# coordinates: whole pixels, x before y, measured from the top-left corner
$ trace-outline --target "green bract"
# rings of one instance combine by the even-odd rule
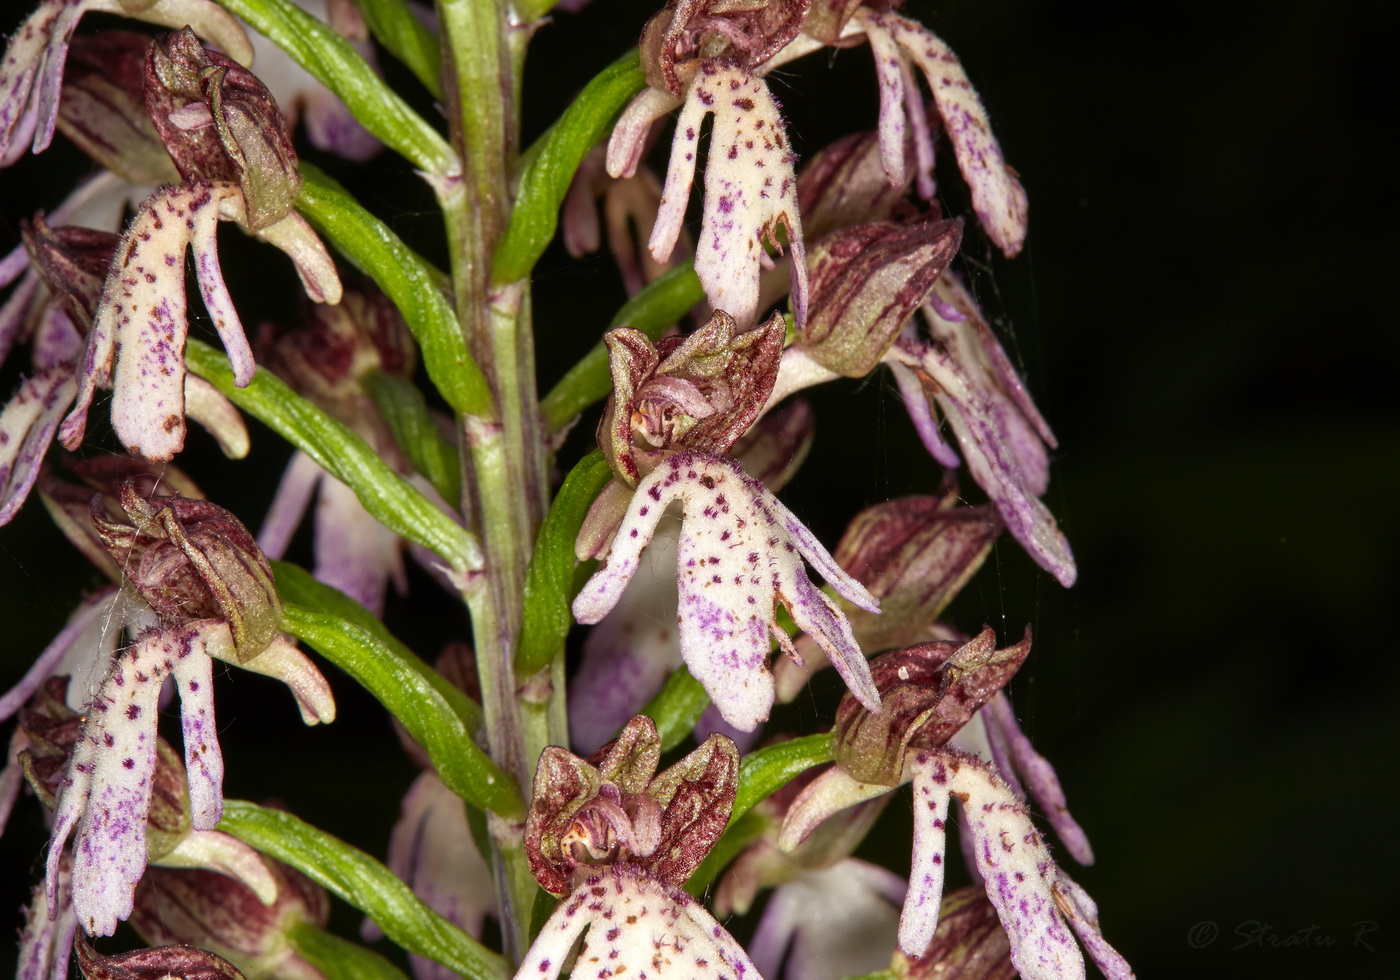
[[[634,51],[615,62],[593,79],[559,120],[526,152],[519,193],[509,225],[496,251],[494,277],[500,283],[513,282],[527,275],[554,236],[559,210],[575,174],[591,148],[606,135],[622,106],[646,84]]]
[[[442,291],[442,275],[428,265],[383,223],[362,207],[354,198],[313,166],[302,164],[303,188],[296,206],[356,265],[369,275],[396,304],[419,344],[430,379],[453,408],[463,414],[491,415],[491,396],[485,379],[468,351],[453,309]]]
[[[542,669],[563,650],[564,639],[573,621],[569,606],[573,598],[573,583],[575,563],[574,543],[592,501],[613,475],[600,451],[594,451],[577,464],[565,480],[539,531],[524,588],[523,624],[516,654],[516,671],[523,676]]]
[[[417,18],[404,0],[354,0],[375,38],[413,73],[435,98],[440,100],[443,96],[440,74],[441,68],[441,53],[437,37],[422,21]]]
[[[295,392],[269,371],[260,371],[246,388],[237,388],[226,357],[200,341],[190,340],[185,353],[189,369],[213,384],[235,404],[256,417],[315,460],[323,468],[353,490],[366,510],[389,529],[440,554],[459,574],[481,567],[481,554],[475,539],[394,471],[360,436]]]
[[[523,815],[523,803],[510,781],[472,740],[472,734],[460,716],[434,686],[414,659],[402,657],[387,643],[361,627],[339,617],[288,604],[281,626],[350,674],[389,710],[428,754],[445,786],[471,804],[512,818]]]
[[[237,800],[226,800],[219,829],[295,868],[372,918],[389,937],[408,951],[439,962],[471,980],[504,980],[510,975],[506,962],[421,902],[399,878],[368,855],[288,813]]]

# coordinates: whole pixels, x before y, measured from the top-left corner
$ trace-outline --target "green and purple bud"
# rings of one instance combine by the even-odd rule
[[[269,563],[244,525],[229,511],[207,501],[173,497],[143,497],[132,484],[124,484],[119,497],[126,521],[110,519],[100,500],[94,502],[93,521],[102,540],[123,571],[127,583],[150,604],[166,627],[210,619],[225,620],[232,634],[234,648],[240,661],[251,660],[268,647],[277,635],[283,611]]]
[[[238,879],[206,869],[149,868],[137,889],[131,924],[146,942],[156,945],[195,945],[229,960],[251,979],[312,980],[321,974],[298,955],[290,933],[299,926],[324,927],[329,916],[329,899],[324,889],[292,868],[272,859],[263,859],[275,888],[270,902]]]
[[[244,194],[247,227],[252,231],[261,230],[289,215],[302,183],[287,126],[270,92],[251,72],[223,54],[206,49],[187,28],[156,39],[150,46],[145,66],[145,95],[148,111],[181,177],[187,182],[199,180],[237,183]]]

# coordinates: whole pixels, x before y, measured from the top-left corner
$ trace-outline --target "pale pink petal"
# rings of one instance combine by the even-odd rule
[[[45,898],[46,885],[42,881],[34,888],[30,902],[25,911],[25,923],[20,936],[16,980],[67,980],[69,963],[77,921],[71,910],[71,876],[72,858],[65,853],[61,855],[56,876],[56,895],[51,902]]]
[[[873,973],[888,966],[896,934],[898,907],[905,889],[905,882],[888,870],[858,860],[846,859],[822,870],[805,872],[774,890],[748,949],[757,969],[772,980],[834,980]]]
[[[911,421],[925,448],[936,461],[947,468],[955,468],[961,465],[961,460],[942,438],[939,432],[939,422],[932,410],[928,396],[913,371],[892,357],[887,357],[886,362],[890,370]]]
[[[917,753],[912,760],[913,784],[914,831],[909,887],[900,919],[899,948],[912,958],[922,956],[932,940],[938,923],[943,890],[946,844],[946,827],[950,800],[947,769],[939,757],[932,753]]]
[[[706,167],[703,216],[694,265],[712,309],[727,311],[742,328],[757,320],[761,267],[766,260],[765,243],[776,245],[777,227],[784,224],[792,251],[793,307],[799,327],[805,321],[807,280],[793,166],[796,157],[788,145],[779,110],[764,81],[742,69],[705,62],[690,87],[677,124],[661,205],[650,243],[651,254],[659,263],[668,260],[681,228],[693,178],[700,128],[706,114],[715,113]]]
[[[257,538],[260,549],[270,558],[279,559],[284,556],[294,534],[302,521],[319,481],[326,476],[324,470],[309,456],[298,450],[293,455],[282,477]]]
[[[388,579],[402,580],[403,575],[403,545],[400,537],[368,514],[352,490],[335,478],[327,476],[321,482],[315,521],[314,551],[316,560],[314,574],[318,580],[342,591],[378,616],[382,615]]]
[[[576,898],[571,896],[560,902],[538,933],[515,974],[515,980],[557,980],[580,936],[594,919],[594,913],[584,898]]]
[[[76,827],[73,874],[73,908],[84,928],[92,935],[111,935],[119,922],[131,914],[135,888],[146,867],[146,831],[156,759],[157,700],[163,680],[170,674],[176,660],[189,655],[188,641],[193,631],[146,633],[113,664],[101,688],[88,705],[87,718],[74,749],[69,774],[59,795],[49,861],[50,902],[56,894],[57,859],[71,830]]]
[[[73,672],[62,669],[65,658],[76,649],[80,655],[90,654],[95,646],[100,657],[105,653],[95,641],[97,637],[88,637],[89,645],[85,651],[80,642],[95,624],[111,614],[116,593],[114,587],[85,599],[74,612],[60,632],[45,648],[21,680],[0,698],[0,722],[5,721],[26,704],[42,684],[53,675]],[[70,691],[76,686],[70,683]]]
[[[7,746],[3,767],[0,771],[0,836],[3,834],[20,789],[25,783],[24,767],[18,757],[20,753],[30,745],[23,726],[17,726],[11,736]]]
[[[907,134],[905,64],[899,47],[889,33],[874,29],[867,34],[875,66],[879,89],[880,106],[878,132],[881,161],[892,186],[904,185],[906,178],[906,142]]]
[[[1081,865],[1091,865],[1094,860],[1092,848],[1085,833],[1069,812],[1065,795],[1053,766],[1045,757],[1036,751],[1017,723],[1011,704],[1004,692],[999,692],[985,708],[990,715],[989,734],[994,731],[1006,742],[1014,767],[1025,781],[1032,799],[1072,857]]]
[[[486,917],[497,913],[491,872],[475,847],[467,819],[464,803],[431,772],[424,772],[417,778],[404,798],[401,815],[395,824],[389,842],[387,866],[413,889],[414,894],[445,918],[474,937],[483,937]],[[424,957],[410,956],[416,980],[455,980],[458,974]]]
[[[680,521],[670,519],[660,525],[640,561],[640,569],[627,586],[618,604],[585,637],[582,661],[571,683],[568,696],[571,745],[576,751],[587,754],[614,737],[624,724],[661,689],[669,675],[682,664],[677,627],[678,592],[674,585]]]
[[[999,144],[991,132],[986,111],[955,55],[943,42],[920,24],[894,14],[861,9],[856,16],[870,38],[885,31],[923,71],[961,170],[971,192],[972,205],[989,237],[1009,258],[1021,251],[1026,235],[1027,197],[1023,187],[1005,162]]]
[[[1135,973],[1122,955],[1104,940],[1098,922],[1097,907],[1085,891],[1067,876],[1062,873],[1053,890],[1061,898],[1060,907],[1067,917],[1072,928],[1086,951],[1107,980],[1132,980]]]
[[[783,351],[779,364],[779,373],[764,409],[765,414],[773,410],[781,401],[800,390],[837,379],[841,375],[817,363],[803,347],[794,344]]]
[[[4,362],[15,342],[19,340],[32,315],[41,285],[40,276],[31,272],[23,277],[0,308],[0,363]],[[27,265],[28,257],[22,246],[19,251]]]
[[[251,448],[248,431],[238,410],[219,390],[206,380],[188,373],[185,380],[185,408],[187,417],[197,422],[215,438],[225,456],[232,459],[243,459]]]
[[[648,87],[640,92],[621,113],[609,139],[606,164],[607,173],[613,178],[630,177],[635,174],[643,152],[650,127],[660,118],[682,105],[682,100],[664,91]]]
[[[1012,962],[1025,980],[1081,980],[1085,975],[1083,956],[1058,907],[1054,887],[1061,876],[1026,808],[984,762],[947,756],[948,790],[961,799],[967,834],[971,837],[978,870],[1010,940]]]
[[[21,381],[19,389],[0,413],[0,525],[7,524],[23,505],[38,475],[42,461],[63,416],[76,395],[77,385],[72,364],[60,364],[45,369]]]
[[[255,237],[279,249],[292,260],[306,295],[314,302],[332,305],[339,303],[343,294],[343,288],[328,250],[307,221],[293,210],[280,220],[253,233]],[[243,214],[242,198],[226,200],[222,212],[227,216],[234,213]],[[234,217],[230,219],[241,223],[242,219]]]
[[[336,715],[336,707],[331,689],[324,676],[311,660],[297,648],[294,641],[282,633],[257,656],[245,661],[237,660],[227,627],[223,626],[219,636],[206,635],[206,647],[211,656],[236,664],[243,669],[275,678],[286,684],[296,700],[303,722],[308,725],[333,722]]]
[[[786,813],[779,837],[779,848],[791,852],[821,823],[840,811],[891,792],[894,787],[877,784],[862,783],[838,768],[832,767],[819,775],[798,794]]]
[[[191,652],[198,654],[176,662],[172,672],[180,696],[182,732],[192,827],[198,831],[212,830],[222,816],[224,766],[216,726],[213,696],[213,661],[202,652],[202,645],[197,638],[191,641]]]
[[[241,881],[265,904],[271,904],[278,896],[278,883],[258,851],[240,840],[220,831],[195,829],[189,832],[174,848],[152,863],[166,868],[189,868],[213,870]]]
[[[935,158],[934,137],[930,127],[923,98],[911,66],[906,59],[901,59],[900,66],[905,94],[905,112],[910,125],[915,162],[915,183],[918,196],[927,202],[933,200],[937,189],[934,174]]]

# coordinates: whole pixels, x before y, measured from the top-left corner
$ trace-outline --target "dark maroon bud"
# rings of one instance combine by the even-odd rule
[[[819,241],[808,253],[810,311],[797,339],[814,361],[833,371],[851,377],[864,377],[878,364],[905,323],[928,296],[934,284],[955,255],[961,240],[961,218],[911,223],[878,222],[840,229]]]
[[[995,633],[986,627],[977,637],[966,643],[937,641],[887,653],[871,661],[871,671],[881,696],[881,711],[871,713],[848,693],[837,708],[833,758],[844,771],[860,782],[894,786],[902,783],[907,750],[939,749],[1012,678],[1030,650],[1030,630],[1018,645],[999,651],[995,649]]]
[[[878,134],[871,132],[851,134],[822,149],[805,162],[798,176],[798,200],[806,239],[816,242],[840,228],[894,218],[912,185],[914,168],[906,167],[908,176],[903,184],[891,185],[881,158]]]
[[[585,760],[557,746],[546,747],[538,763],[525,835],[526,854],[536,880],[551,894],[564,894],[572,889],[576,872],[588,874],[601,865],[636,864],[661,881],[680,886],[698,866],[725,828],[737,791],[738,753],[731,739],[716,735],[658,776],[655,771],[660,757],[660,740],[652,720],[635,715],[616,740]]]
[[[1003,526],[994,508],[961,506],[955,491],[940,498],[921,496],[899,498],[868,508],[854,517],[833,554],[839,565],[859,581],[881,602],[881,612],[878,616],[853,607],[846,611],[861,647],[872,652],[908,645],[927,638],[928,628],[981,565]]]
[[[245,980],[244,975],[228,961],[206,950],[180,945],[143,949],[112,956],[101,955],[91,946],[82,930],[78,930],[75,941],[78,963],[85,980]]]
[[[692,450],[723,456],[751,426],[765,404],[775,382],[785,334],[785,322],[779,313],[754,329],[737,334],[734,319],[718,310],[707,324],[687,337],[664,339],[656,346],[641,332],[624,327],[607,332],[604,339],[609,349],[614,388],[599,424],[598,442],[616,474],[631,487],[673,451]]]

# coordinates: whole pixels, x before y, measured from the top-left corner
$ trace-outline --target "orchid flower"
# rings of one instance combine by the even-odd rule
[[[276,628],[282,614],[267,565],[245,528],[226,511],[203,501],[169,497],[145,501],[129,483],[122,490],[121,503],[131,524],[120,523],[94,511],[98,532],[135,589],[165,625],[142,632],[133,645],[113,660],[87,706],[68,769],[58,790],[47,877],[50,916],[57,912],[59,870],[65,842],[74,832],[73,908],[88,933],[108,935],[131,913],[134,890],[148,863],[146,825],[157,758],[156,701],[166,677],[173,677],[180,696],[191,825],[195,831],[212,831],[221,815],[223,765],[213,718],[212,657],[285,680],[292,688],[307,724],[333,719],[335,707],[326,682],[312,663]]]
[[[248,385],[256,366],[219,265],[215,230],[219,221],[231,221],[290,255],[307,292],[315,301],[339,302],[341,286],[328,252],[305,220],[290,209],[300,188],[295,155],[268,89],[232,59],[204,49],[187,29],[155,40],[146,57],[145,96],[154,124],[185,183],[161,189],[145,203],[124,234],[98,303],[80,376],[76,404],[59,429],[62,443],[72,450],[83,440],[88,409],[98,385],[113,386],[112,419],[117,436],[130,451],[150,459],[171,459],[184,445],[185,371],[183,353],[188,328],[184,282],[184,252],[192,246],[201,297],[232,361],[236,384]]]
[[[775,619],[775,603],[782,601],[795,624],[814,638],[860,702],[875,710],[880,702],[867,666],[846,619],[833,600],[812,585],[802,565],[805,557],[840,594],[872,614],[880,608],[868,591],[840,568],[807,528],[760,483],[747,476],[736,461],[694,452],[672,454],[639,483],[616,534],[605,565],[585,585],[572,606],[580,623],[596,623],[611,610],[640,566],[640,558],[669,505],[680,502],[683,514],[677,557],[679,592],[678,630],[681,655],[728,723],[746,732],[768,717],[774,698],[774,682],[768,668],[770,636],[788,656],[797,657],[792,642]]]
[[[13,36],[0,63],[0,166],[8,166],[24,152],[24,143],[32,137],[35,154],[49,147],[57,121],[60,91],[68,48],[79,20],[87,12],[109,13],[132,17],[174,30],[189,25],[195,33],[210,40],[238,64],[250,64],[253,53],[246,36],[236,19],[212,0],[43,0]]]
[[[617,605],[585,636],[582,661],[571,679],[569,692],[571,745],[590,752],[607,741],[660,690],[669,676],[683,664],[677,629],[678,594],[673,582],[680,528],[679,521],[660,523],[642,559],[643,567],[631,579]],[[750,475],[774,492],[780,491],[799,467],[812,441],[813,412],[806,402],[799,400],[759,421],[731,450]],[[712,704],[697,727],[697,739],[717,728],[720,719]],[[783,657],[774,663],[775,678],[792,663]],[[744,732],[723,731],[744,749]],[[814,654],[825,658],[812,642]]]
[[[910,957],[921,956],[936,933],[944,879],[945,831],[951,795],[961,800],[977,868],[1011,942],[1011,958],[1022,976],[1036,980],[1084,977],[1083,957],[1070,928],[1106,975],[1114,980],[1131,976],[1131,969],[1101,937],[1092,904],[1054,862],[1029,817],[1029,811],[989,764],[947,748],[947,743],[1012,676],[1029,651],[1029,635],[1017,646],[996,652],[990,628],[965,644],[935,642],[887,654],[871,663],[885,703],[880,712],[869,712],[848,697],[838,709],[834,754],[838,765],[809,784],[788,809],[779,846],[794,849],[823,820],[844,808],[882,796],[905,782],[913,782],[915,827],[910,879],[900,925],[899,946]]]
[[[609,141],[607,168],[613,178],[634,175],[652,122],[680,106],[665,184],[649,246],[656,262],[667,261],[681,231],[695,171],[701,127],[706,115],[715,115],[706,167],[703,216],[694,265],[712,309],[726,311],[743,328],[755,323],[759,314],[760,270],[773,266],[765,245],[782,253],[776,230],[782,224],[792,256],[792,291],[795,320],[800,324],[806,319],[807,274],[792,152],[777,103],[756,69],[797,35],[805,5],[780,2],[728,10],[714,1],[673,3],[649,22],[642,36],[643,65],[650,84],[623,112]]]
[[[540,758],[525,835],[527,856],[535,878],[547,891],[564,896],[521,962],[515,980],[556,980],[581,934],[585,937],[573,972],[612,977],[680,972],[697,980],[743,980],[760,975],[745,952],[712,916],[680,887],[703,859],[725,827],[737,791],[738,757],[731,741],[716,735],[659,775],[660,739],[650,719],[637,715],[614,742],[589,762],[557,747],[546,748]]]

